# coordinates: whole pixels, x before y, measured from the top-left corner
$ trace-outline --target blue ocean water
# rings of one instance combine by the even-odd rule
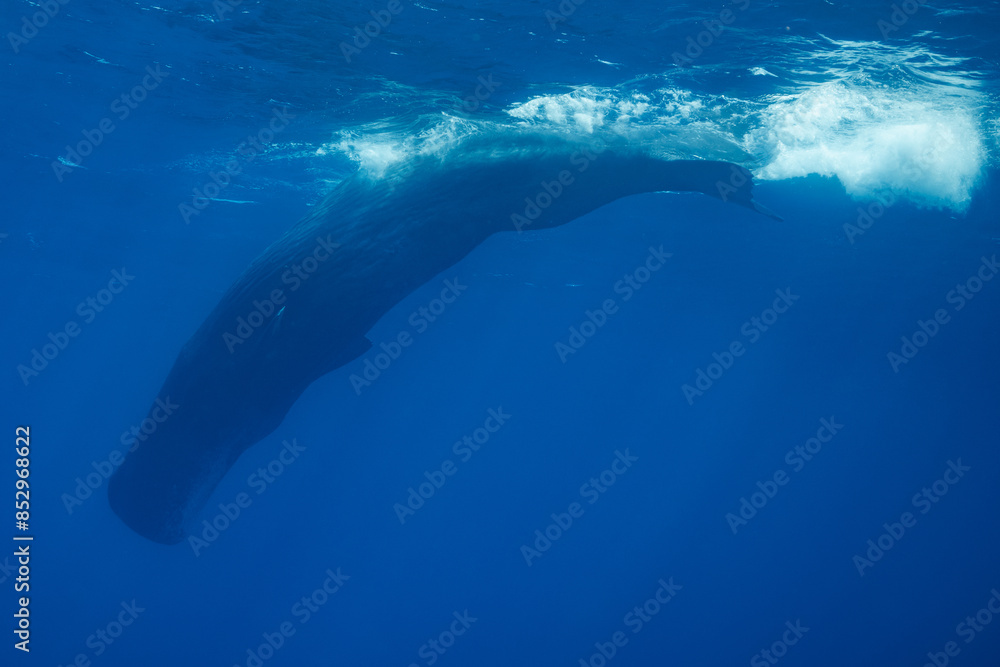
[[[0,265],[9,298],[3,325],[3,416],[10,443],[4,497],[15,494],[15,428],[30,425],[30,529],[8,535],[31,535],[29,590],[17,590],[17,541],[0,551],[0,598],[7,625],[4,665],[610,665],[1000,665],[1000,566],[997,325],[1000,308],[998,199],[998,2],[598,2],[332,2],[8,0],[0,10],[5,207],[0,226]],[[729,161],[752,170],[756,197],[782,221],[698,193],[650,193],[619,199],[561,227],[496,234],[384,315],[368,334],[373,349],[311,384],[273,434],[246,450],[190,522],[191,538],[169,547],[137,535],[110,510],[106,479],[142,434],[143,420],[184,345],[252,260],[355,172],[376,179],[424,156],[453,160],[473,138],[492,137],[496,161],[509,160],[524,134],[628,146],[655,158]],[[15,648],[19,598],[30,595],[30,654]],[[484,208],[510,183],[484,183]]]

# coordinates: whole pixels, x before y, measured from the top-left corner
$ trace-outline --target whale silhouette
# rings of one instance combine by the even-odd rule
[[[199,514],[212,491],[244,450],[274,431],[302,392],[315,380],[364,354],[372,345],[365,336],[374,323],[403,298],[457,262],[495,232],[545,229],[564,224],[619,198],[642,193],[666,191],[696,191],[776,217],[751,199],[752,179],[745,168],[726,162],[659,159],[624,146],[599,148],[566,138],[505,136],[502,141],[479,136],[442,156],[424,155],[398,163],[377,178],[361,170],[342,182],[302,220],[252,262],[181,350],[149,414],[157,428],[130,451],[107,485],[111,508],[132,530],[156,542],[171,544],[184,540],[186,523]],[[164,419],[163,400],[176,407]]]

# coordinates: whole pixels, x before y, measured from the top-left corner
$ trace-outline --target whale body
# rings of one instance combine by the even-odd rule
[[[156,542],[171,544],[184,540],[186,524],[200,512],[214,488],[243,451],[275,430],[301,393],[316,379],[364,354],[372,345],[365,336],[374,323],[403,298],[454,264],[495,232],[545,229],[561,225],[620,198],[641,193],[667,191],[699,192],[772,215],[752,200],[750,172],[729,162],[660,159],[623,147],[598,149],[569,139],[505,137],[501,146],[485,137],[466,142],[446,157],[427,155],[400,162],[376,178],[361,170],[339,184],[325,199],[250,265],[182,348],[149,414],[158,427],[130,452],[108,483],[111,509],[134,531]],[[174,409],[164,417],[164,400]]]

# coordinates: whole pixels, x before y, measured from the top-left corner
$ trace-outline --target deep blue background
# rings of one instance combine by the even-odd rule
[[[466,608],[477,621],[439,661],[440,665],[577,665],[624,626],[622,618],[670,577],[684,588],[609,665],[745,665],[799,618],[810,630],[781,662],[790,665],[920,665],[949,641],[961,642],[955,665],[997,665],[1000,618],[965,645],[954,628],[1000,588],[997,477],[1000,280],[956,313],[944,296],[998,251],[996,148],[997,3],[925,5],[887,41],[875,23],[892,13],[886,3],[756,3],[690,68],[677,68],[671,54],[724,6],[586,2],[554,32],[544,18],[557,3],[406,4],[389,29],[348,66],[337,45],[383,4],[245,2],[219,22],[209,2],[70,2],[17,55],[3,42],[1,269],[7,302],[1,330],[3,429],[30,423],[33,437],[32,656],[3,647],[3,664],[68,664],[81,652],[98,665],[237,665],[285,620],[298,630],[267,665],[425,665],[417,650]],[[982,142],[977,185],[964,202],[938,200],[933,178],[970,164],[941,157],[864,235],[849,243],[843,228],[871,198],[849,195],[835,176],[786,174],[758,185],[757,198],[786,218],[779,223],[702,196],[654,193],[617,202],[560,229],[496,236],[384,317],[368,336],[377,345],[410,328],[406,318],[455,276],[469,289],[369,388],[356,397],[348,379],[360,360],[324,377],[305,393],[276,432],[246,452],[214,494],[209,509],[247,490],[246,478],[293,438],[307,450],[203,553],[146,542],[110,513],[103,486],[70,515],[61,499],[142,419],[181,346],[247,264],[355,166],[342,138],[383,131],[401,143],[434,129],[443,112],[475,122],[510,122],[504,109],[587,85],[631,94],[669,87],[740,107],[702,120],[734,139],[723,148],[700,142],[694,156],[735,158],[780,97],[845,80],[875,105],[889,100],[905,110],[879,109],[859,121],[872,137],[916,102]],[[185,226],[176,208],[284,104],[297,118],[219,197],[249,203],[215,202]],[[60,184],[49,166],[156,62],[170,69],[165,82]],[[735,536],[724,519],[747,496],[830,416],[845,428]],[[15,370],[123,266],[136,280],[26,387]],[[518,551],[626,447],[639,461],[529,568]],[[801,299],[691,407],[680,390],[757,315],[786,287]],[[475,428],[499,405],[513,417],[403,526],[392,509]],[[973,469],[861,578],[852,560],[957,458]],[[621,309],[564,365],[552,345],[610,296]],[[940,307],[953,318],[910,363],[894,374],[885,357]],[[290,609],[338,567],[351,578],[308,623],[300,626]],[[625,304],[611,287],[661,245],[674,256]],[[133,598],[145,611],[101,657],[85,643]],[[478,76],[492,74],[504,84],[477,112],[460,111]],[[5,34],[38,8],[18,0],[0,10]],[[871,149],[841,160],[847,167],[894,160]],[[775,163],[772,146],[743,160],[760,171]],[[0,606],[13,611],[16,597],[7,578]],[[690,151],[665,134],[663,151]]]

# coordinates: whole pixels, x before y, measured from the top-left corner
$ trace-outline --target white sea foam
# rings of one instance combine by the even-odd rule
[[[408,127],[374,125],[342,132],[322,149],[344,153],[375,178],[381,176],[392,165],[419,155],[434,155],[443,159],[468,137],[481,132],[498,134],[497,157],[514,145],[502,143],[504,133],[551,133],[588,140],[625,144],[660,157],[728,160],[747,165],[761,180],[782,180],[816,174],[838,178],[850,196],[863,200],[887,191],[921,206],[965,210],[987,161],[986,136],[996,133],[979,122],[979,99],[974,91],[943,84],[919,75],[889,85],[877,84],[863,76],[841,77],[826,83],[801,85],[800,90],[759,100],[743,100],[722,96],[700,96],[674,86],[640,92],[618,88],[580,87],[564,93],[541,95],[511,105],[502,117],[460,117],[447,114],[424,118]]]
[[[346,134],[337,142],[323,147],[323,151],[331,149],[341,151],[354,161],[358,163],[360,168],[377,177],[381,175],[393,164],[407,157],[407,152],[403,144],[392,141],[390,137],[362,135],[352,132]]]
[[[557,130],[588,134],[604,131],[624,133],[646,126],[674,125],[697,119],[704,108],[704,102],[688,91],[670,88],[659,89],[653,93],[623,92],[616,89],[585,86],[568,93],[540,96],[514,105],[507,110],[508,115],[519,122],[536,126],[545,125]]]
[[[335,140],[320,147],[316,153],[322,155],[332,151],[342,153],[359,165],[359,168],[375,178],[379,178],[393,165],[420,155],[433,155],[443,158],[466,138],[481,131],[481,124],[445,114],[431,119],[423,118],[417,128],[396,128],[373,125],[354,130],[340,132]]]
[[[837,177],[851,196],[865,200],[888,190],[920,205],[965,210],[986,160],[981,130],[967,97],[919,96],[914,88],[895,90],[874,86],[837,82],[816,86],[801,93],[777,99],[759,114],[759,125],[746,136],[747,151],[766,158],[766,162],[756,173],[760,178],[778,180],[813,174]]]

